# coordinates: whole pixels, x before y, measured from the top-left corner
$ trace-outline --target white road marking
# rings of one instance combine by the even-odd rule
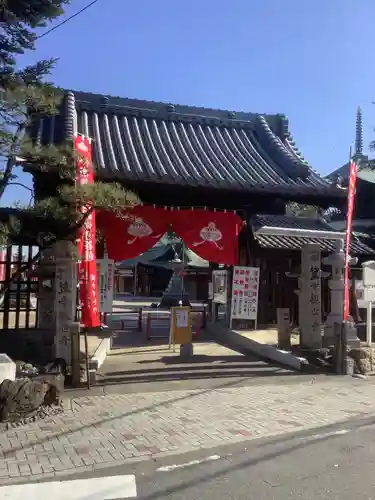
[[[306,437],[310,440],[323,439],[341,435],[344,435],[350,432],[350,429],[343,429],[339,430],[325,433],[318,434],[314,434],[310,436]],[[302,439],[303,440],[307,438],[305,437],[300,439]]]
[[[212,461],[219,460],[221,457],[217,455],[213,455],[206,458],[199,460],[195,460],[185,463],[159,467],[156,471],[162,472],[166,472],[174,470],[179,468],[183,468],[195,465],[199,465],[199,464]]]
[[[58,500],[112,500],[126,498],[133,498],[137,496],[135,475],[119,475],[113,476],[75,480],[32,483],[16,485],[0,486],[0,498],[3,500],[45,500],[49,499]]]

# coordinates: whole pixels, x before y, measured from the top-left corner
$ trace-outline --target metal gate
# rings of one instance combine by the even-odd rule
[[[37,323],[37,295],[39,282],[37,278],[30,276],[30,271],[33,271],[32,260],[38,251],[38,247],[33,246],[13,245],[2,249],[0,252],[0,330],[19,329],[25,329],[35,328]],[[17,279],[12,282],[8,288],[7,285],[14,272],[26,268]]]

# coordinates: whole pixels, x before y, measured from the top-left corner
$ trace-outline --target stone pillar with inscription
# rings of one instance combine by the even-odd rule
[[[301,331],[301,345],[306,348],[311,349],[319,349],[322,345],[322,334],[321,330],[322,326],[321,309],[321,250],[319,245],[313,244],[309,244],[302,247],[301,262],[301,300],[300,305],[301,309],[299,315],[302,320]]]
[[[309,349],[320,349],[322,344],[321,331],[321,278],[326,274],[321,271],[321,251],[319,245],[313,244],[303,245],[301,252],[301,269],[300,273],[287,273],[288,277],[298,278],[298,289],[294,291],[298,296],[298,318],[300,334],[300,346]]]
[[[50,332],[53,338],[54,350],[54,356],[63,358],[69,366],[71,362],[71,349],[70,328],[75,318],[76,296],[76,261],[74,257],[75,250],[73,244],[68,241],[58,241],[49,248],[43,251],[38,272],[40,282],[38,299],[38,326],[39,328]]]

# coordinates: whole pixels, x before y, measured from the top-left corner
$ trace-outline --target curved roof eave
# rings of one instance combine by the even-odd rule
[[[52,143],[76,132],[93,137],[93,152],[97,175],[103,177],[145,182],[216,188],[263,193],[300,193],[310,195],[339,197],[340,193],[329,182],[318,175],[296,151],[283,115],[268,115],[201,108],[110,97],[80,92],[68,91],[60,115],[43,119],[33,130],[34,136],[42,143]]]

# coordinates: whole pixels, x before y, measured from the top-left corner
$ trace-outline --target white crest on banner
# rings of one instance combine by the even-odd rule
[[[89,149],[88,150],[88,146],[85,143],[83,139],[81,139],[81,141],[77,143],[76,148],[77,146],[77,149],[85,153],[87,153]]]
[[[152,228],[145,222],[142,218],[136,217],[134,221],[129,226],[127,230],[128,234],[134,238],[132,240],[128,240],[128,244],[132,244],[138,239],[144,237],[150,236],[153,232]]]
[[[193,246],[196,247],[201,245],[207,242],[214,244],[219,250],[222,250],[223,246],[220,246],[218,242],[222,240],[223,236],[221,231],[217,228],[215,222],[210,222],[207,226],[202,228],[200,232],[201,241],[193,243]]]

